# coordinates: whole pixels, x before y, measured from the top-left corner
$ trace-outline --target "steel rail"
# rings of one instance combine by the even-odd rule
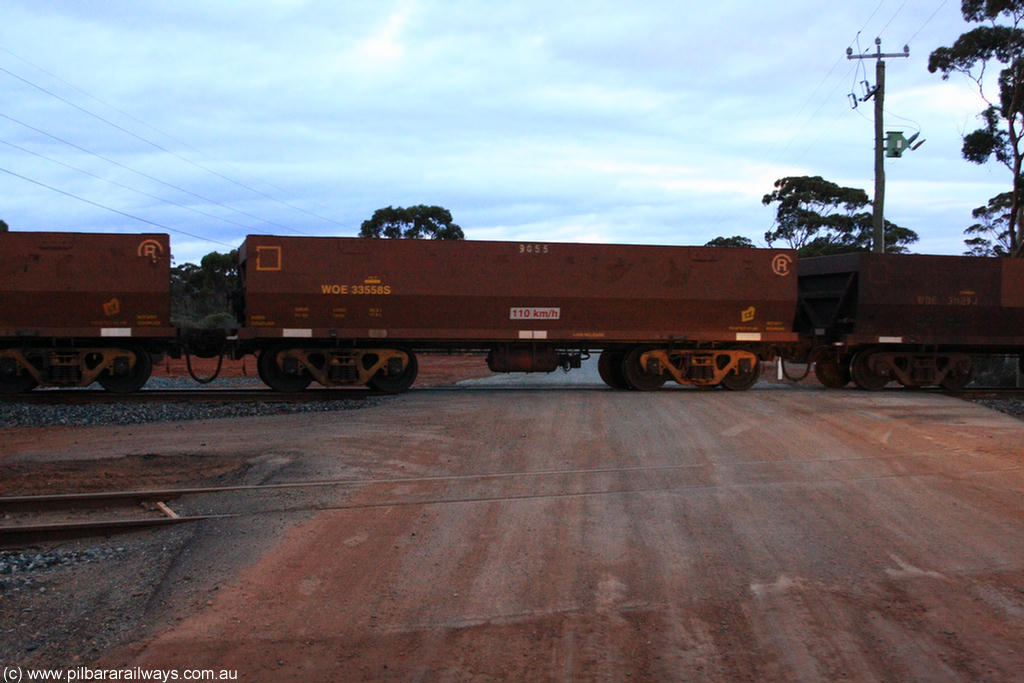
[[[582,468],[553,468],[549,469],[393,477],[341,478],[271,483],[108,491],[13,495],[0,497],[0,514],[22,510],[37,511],[52,509],[125,504],[152,501],[174,500],[183,496],[302,489],[464,482],[477,480],[577,476],[591,476],[708,469],[707,464],[661,464]],[[786,461],[782,463],[773,460],[753,459],[731,463],[734,468],[768,465],[802,466],[826,463],[860,461],[928,460],[945,457],[931,452],[911,455],[881,455],[851,458],[806,458]]]
[[[521,500],[630,494],[716,488],[719,484],[678,483],[674,484],[605,489],[599,488],[550,492],[527,492],[515,494],[443,497],[429,497],[405,499],[383,497],[377,500],[264,508],[232,513],[117,519],[0,526],[0,547],[25,546],[38,540],[77,537],[213,519],[239,518],[266,514],[353,510],[400,506],[512,501]],[[577,468],[366,479],[344,479],[249,485],[26,496],[11,496],[0,498],[0,510],[10,511],[19,506],[38,511],[49,505],[71,507],[76,504],[119,503],[142,500],[161,501],[184,495],[287,489],[432,483],[436,484],[475,480],[582,475],[636,474],[672,470],[697,470],[707,465],[661,465],[595,468]],[[917,472],[902,472],[865,477],[870,480],[904,476],[946,476],[940,469],[925,468]],[[921,454],[913,456],[876,456],[852,460],[946,459],[947,455]],[[782,481],[733,484],[739,486],[803,485],[803,481]],[[785,463],[790,466],[823,462],[816,458]],[[772,461],[753,460],[734,464],[738,466],[761,465]],[[841,458],[824,462],[841,462],[849,459]],[[1020,467],[993,471],[1016,471]]]
[[[362,388],[336,389],[321,389],[284,393],[262,388],[240,389],[198,388],[192,389],[155,389],[123,394],[97,390],[69,389],[39,390],[17,394],[0,394],[0,402],[65,405],[86,404],[184,402],[201,402],[224,403],[232,402],[287,403],[345,400],[363,400],[372,396],[380,396],[384,393]]]
[[[0,548],[13,548],[30,546],[42,541],[66,540],[91,536],[127,532],[135,530],[195,522],[204,520],[229,517],[234,515],[199,515],[201,516],[152,517],[133,519],[106,519],[86,521],[57,522],[0,526]]]

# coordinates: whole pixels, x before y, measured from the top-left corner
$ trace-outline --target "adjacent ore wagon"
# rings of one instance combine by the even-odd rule
[[[1024,345],[1024,260],[1007,259],[859,253],[800,260],[799,265],[799,305],[795,327],[804,339],[814,339],[817,377],[825,386],[840,387],[852,380],[863,389],[878,389],[893,379],[906,386],[940,385],[949,389],[962,388],[971,378],[972,363],[970,354],[999,353],[1019,354]]]
[[[387,391],[401,391],[415,381],[417,349],[476,349],[487,351],[490,368],[498,372],[544,372],[575,367],[594,350],[602,351],[599,366],[603,378],[612,386],[651,390],[669,379],[685,384],[743,389],[755,383],[760,372],[759,358],[769,357],[774,345],[796,341],[792,326],[797,293],[794,253],[780,250],[581,244],[249,236],[239,253],[244,288],[245,322],[237,340],[242,353],[259,353],[258,369],[265,383],[278,390],[300,390],[314,380],[324,385],[365,384]]]
[[[161,354],[176,334],[170,323],[170,254],[167,234],[137,234],[127,235],[31,232],[0,232],[0,391],[17,393],[38,385],[84,386],[96,381],[111,391],[127,392],[139,389],[149,377],[153,355]]]

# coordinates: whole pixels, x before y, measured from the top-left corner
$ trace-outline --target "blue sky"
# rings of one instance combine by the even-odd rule
[[[237,246],[247,233],[353,235],[376,208],[426,203],[446,206],[471,239],[701,244],[718,235],[745,235],[761,246],[774,214],[760,201],[780,176],[813,174],[873,193],[872,102],[851,109],[847,94],[874,80],[874,63],[846,60],[846,49],[873,50],[876,35],[887,53],[910,47],[910,58],[887,60],[886,130],[921,131],[922,148],[887,162],[886,218],[920,233],[920,253],[961,253],[971,210],[1009,187],[1009,171],[1000,165],[974,166],[960,158],[961,136],[975,128],[983,104],[969,80],[927,73],[927,55],[968,29],[956,0],[871,0],[843,2],[521,2],[509,3],[404,0],[365,2],[248,1],[243,2],[7,1],[0,35],[0,215],[13,229],[106,232],[170,231],[176,262],[193,261],[210,251]]]

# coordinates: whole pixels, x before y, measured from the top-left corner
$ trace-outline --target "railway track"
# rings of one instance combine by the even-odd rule
[[[0,403],[12,403],[58,405],[183,402],[236,403],[299,403],[321,401],[360,400],[376,396],[386,396],[391,394],[363,387],[341,389],[333,388],[311,389],[299,392],[280,392],[265,388],[227,389],[155,389],[126,394],[120,394],[100,390],[78,389],[49,389],[16,394],[0,394]],[[911,389],[898,386],[890,386],[879,391],[883,393],[893,392],[924,391],[945,394],[959,398],[973,399],[982,398],[1024,398],[1024,388],[971,388],[955,391],[950,391],[937,388]],[[480,387],[437,386],[413,389],[417,391],[467,391],[477,388],[487,390],[526,390],[536,388],[531,386],[495,386]],[[545,385],[545,390],[608,390],[604,385],[589,385],[567,384],[563,386]],[[677,390],[683,388],[672,386],[664,390]],[[852,385],[846,390],[855,390]]]
[[[233,389],[163,389],[145,390],[133,393],[121,394],[99,390],[74,389],[39,390],[17,394],[0,394],[0,402],[9,403],[68,405],[124,403],[157,403],[164,402],[259,403],[271,402],[296,403],[318,401],[357,400],[386,394],[365,388],[337,389],[314,389],[301,392],[279,392],[265,388]]]
[[[972,388],[956,391],[945,391],[941,392],[958,398],[973,399],[989,398],[1006,399],[1017,399],[1024,398],[1024,388],[1000,387],[996,388],[992,387],[988,388],[980,387],[982,388]]]
[[[239,494],[382,486],[433,485],[511,479],[596,475],[681,468],[675,466],[655,467],[605,468],[589,470],[566,470],[366,479],[343,479],[263,484],[12,496],[0,497],[0,541],[0,548],[16,548],[30,546],[41,542],[110,534],[177,524],[274,512],[292,512],[383,507],[402,505],[477,501],[479,497],[448,498],[444,497],[406,498],[385,495],[380,500],[353,504],[322,503],[295,506],[260,508],[245,511],[180,515],[168,503],[183,497],[193,497],[189,507],[197,507],[194,497],[234,493]],[[629,491],[596,491],[571,493],[571,495],[594,495]],[[98,514],[86,511],[100,509]]]
[[[707,473],[705,465],[686,464],[554,469],[403,477],[349,478],[277,483],[13,496],[0,497],[0,548],[23,548],[49,541],[110,535],[143,529],[211,520],[247,517],[257,515],[397,507],[412,505],[435,505],[635,494],[720,487]],[[935,455],[923,454],[915,457],[882,455],[852,459],[864,461],[901,461],[899,469],[862,478],[872,480],[911,476],[944,476],[942,470],[934,466]],[[215,501],[216,495],[285,493],[284,500],[249,500],[238,510],[238,499]],[[751,482],[732,486],[760,486],[799,485],[801,480],[790,473],[777,481]],[[345,498],[301,499],[300,494],[345,489]],[[761,471],[765,466],[780,464],[757,459],[734,463],[731,467]],[[784,463],[794,472],[822,465],[818,458]],[[493,491],[494,482],[508,482],[502,491]],[[367,494],[351,500],[347,494],[358,491]],[[847,476],[837,471],[835,480],[845,480]],[[840,461],[845,468],[852,460],[846,457]],[[191,511],[181,515],[174,509]]]

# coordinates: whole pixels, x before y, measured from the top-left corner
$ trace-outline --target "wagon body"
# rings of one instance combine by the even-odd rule
[[[78,338],[175,336],[170,321],[170,261],[169,238],[164,234],[98,234],[39,232],[0,232],[0,338]]]
[[[402,240],[249,236],[240,251],[246,302],[244,338],[301,337],[365,341],[385,338],[430,346],[472,346],[498,342],[542,341],[553,344],[601,348],[614,344],[653,342],[783,342],[795,339],[791,324],[797,296],[794,253],[776,250],[589,244]]]

